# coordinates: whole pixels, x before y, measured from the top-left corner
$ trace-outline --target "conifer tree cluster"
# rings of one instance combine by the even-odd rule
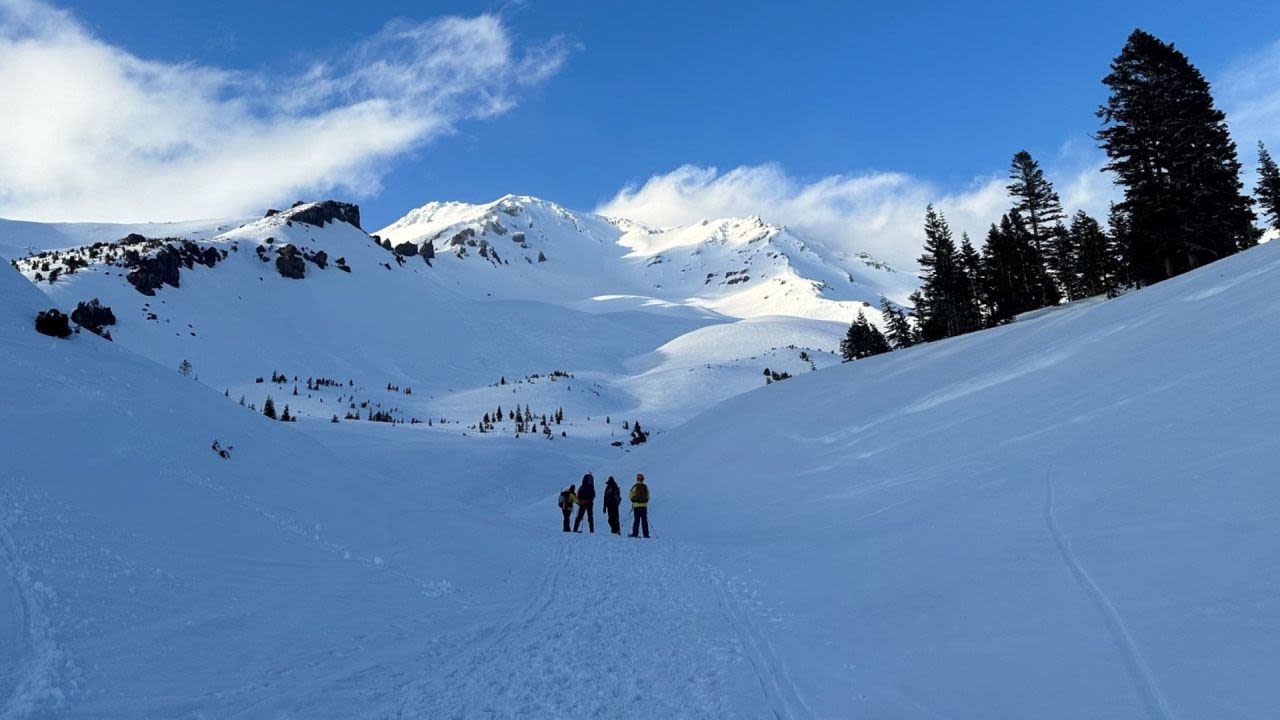
[[[1236,147],[1229,134],[1224,113],[1215,107],[1208,82],[1180,50],[1141,30],[1135,30],[1103,79],[1111,94],[1098,113],[1104,127],[1097,135],[1125,199],[1112,207],[1106,227],[1080,209],[1069,218],[1054,187],[1032,155],[1024,149],[1013,156],[1008,187],[1012,207],[989,229],[979,252],[964,236],[958,246],[943,215],[930,205],[925,214],[921,288],[913,297],[912,323],[899,316],[890,304],[882,303],[887,341],[895,349],[915,341],[932,341],[1012,321],[1018,314],[1070,300],[1100,295],[1114,297],[1122,288],[1152,284],[1252,246],[1260,234],[1253,224],[1252,200],[1243,193]],[[1280,168],[1260,143],[1257,200],[1274,229],[1280,230]],[[844,355],[849,358],[856,330],[851,328]]]
[[[856,360],[887,352],[892,349],[889,343],[879,329],[868,321],[863,312],[859,311],[841,344],[841,356],[844,361]]]

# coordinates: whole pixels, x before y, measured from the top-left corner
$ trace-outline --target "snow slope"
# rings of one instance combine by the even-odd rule
[[[552,446],[500,438],[479,446],[458,436],[400,427],[395,438],[374,423],[354,424],[342,435],[320,433],[321,424],[271,422],[180,375],[85,332],[62,341],[35,334],[30,319],[47,302],[11,268],[0,267],[0,395],[6,399],[0,445],[0,639],[0,718],[325,717],[677,718],[748,713],[759,696],[747,693],[752,677],[739,662],[734,628],[718,611],[725,600],[680,547],[647,548],[599,535],[568,538],[547,529],[549,480],[574,476],[599,444],[570,440]],[[666,632],[635,633],[639,616]],[[212,441],[234,448],[226,459],[212,451]]]
[[[1280,445],[1270,418],[1280,402],[1280,381],[1270,369],[1280,335],[1280,247],[1271,243],[1114,301],[1067,306],[1002,328],[832,368],[729,400],[665,437],[640,458],[655,490],[654,514],[664,534],[703,545],[732,585],[756,598],[753,615],[770,630],[758,640],[778,659],[767,674],[793,689],[770,697],[779,717],[994,718],[1269,718],[1279,706],[1280,584],[1275,550],[1280,546],[1280,493],[1273,477]]]

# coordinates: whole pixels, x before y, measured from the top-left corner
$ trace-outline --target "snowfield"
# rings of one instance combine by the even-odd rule
[[[830,352],[849,321],[827,311],[866,299],[821,272],[852,272],[783,230],[749,218],[674,232],[570,212],[539,200],[509,197],[488,206],[428,205],[377,236],[396,244],[443,237],[434,259],[394,256],[353,225],[295,221],[308,207],[192,238],[219,252],[217,263],[181,268],[181,283],[143,296],[107,261],[32,285],[39,262],[0,267],[0,718],[272,717],[419,718],[1272,718],[1279,703],[1280,492],[1274,483],[1280,381],[1269,369],[1280,335],[1280,246],[1265,245],[1113,301],[1068,304],[997,329],[843,365]],[[650,478],[654,539],[647,542],[596,534],[562,535],[554,496],[588,470],[628,486],[637,471]],[[36,311],[96,297],[115,309],[114,343],[85,332],[57,341],[31,329]],[[469,427],[496,405],[566,411],[552,438]],[[256,410],[268,394],[302,414],[297,423],[271,422]],[[300,280],[276,271],[283,245],[309,255]],[[646,445],[614,447],[635,418],[654,432]],[[3,248],[75,247],[23,238],[5,224]],[[407,422],[393,425],[363,419],[374,408]],[[795,376],[766,387],[763,367]],[[743,262],[754,279],[727,284]],[[523,222],[526,248],[510,238]]]

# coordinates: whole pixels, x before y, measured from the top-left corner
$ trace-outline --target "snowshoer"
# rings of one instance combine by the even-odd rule
[[[621,497],[620,487],[611,475],[606,482],[603,498],[603,508],[606,514],[611,533],[620,536],[620,518],[619,520]]]
[[[578,511],[573,527],[573,532],[581,532],[580,527],[585,513],[588,520],[589,532],[594,533],[594,501],[596,494],[593,475],[587,472],[583,478],[582,483],[577,493]]]
[[[571,484],[568,488],[560,493],[558,503],[563,515],[563,532],[567,533],[571,531],[570,524],[570,518],[574,505],[577,501],[576,490],[575,486]]]
[[[647,511],[647,507],[650,497],[649,490],[645,482],[645,476],[641,473],[637,473],[636,481],[629,491],[629,498],[632,504],[633,522],[632,530],[629,536],[633,538],[638,537],[642,526],[643,528],[643,535],[646,539],[650,537]]]

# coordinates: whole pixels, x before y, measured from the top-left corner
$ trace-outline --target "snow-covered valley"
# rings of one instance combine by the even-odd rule
[[[750,217],[665,230],[569,211],[533,197],[510,196],[482,206],[431,203],[375,234],[392,252],[340,217],[341,206],[304,205],[262,219],[173,226],[200,249],[130,276],[126,251],[153,258],[160,246],[141,241],[71,252],[67,249],[158,230],[0,223],[0,253],[13,252],[23,274],[0,267],[0,395],[5,401],[0,478],[0,717],[1037,718],[1266,718],[1278,707],[1277,502],[1269,409],[1280,402],[1280,384],[1266,368],[1276,349],[1280,247],[1268,244],[1116,300],[1069,303],[1006,326],[842,365],[834,351],[853,313],[883,295],[903,303],[915,278],[868,260],[840,260],[790,231]],[[554,496],[588,470],[624,484],[643,471],[653,489],[653,542],[595,534],[562,535]],[[33,331],[35,312],[96,297],[114,309],[113,343],[83,331],[63,341]],[[474,426],[497,406],[565,417],[519,434],[509,416],[486,434]],[[300,421],[275,423],[260,414],[268,393]],[[637,419],[654,433],[647,444],[617,447]],[[766,387],[763,367],[794,376]],[[403,423],[368,422],[375,411]]]

